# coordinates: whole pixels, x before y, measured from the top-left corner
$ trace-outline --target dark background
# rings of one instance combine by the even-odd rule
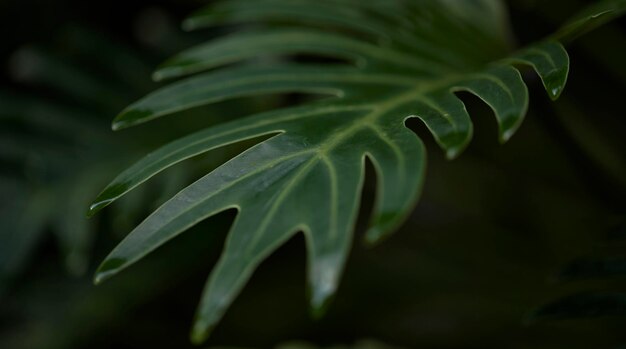
[[[325,318],[311,320],[305,299],[305,241],[299,234],[263,263],[205,345],[272,347],[288,340],[304,340],[319,345],[349,344],[365,337],[410,348],[615,348],[626,343],[626,300],[612,297],[626,291],[624,280],[617,273],[585,273],[575,268],[581,260],[623,261],[626,176],[623,98],[626,84],[626,40],[623,19],[584,37],[570,48],[572,67],[567,89],[556,104],[549,101],[533,73],[524,75],[531,89],[531,107],[524,124],[508,144],[498,145],[495,119],[487,108],[469,95],[462,95],[475,119],[474,141],[459,159],[448,162],[418,121],[411,125],[427,143],[429,159],[424,195],[408,222],[386,242],[370,250],[359,243],[374,194],[375,178],[370,168],[356,241],[338,293]],[[35,108],[44,119],[52,106],[69,111],[91,133],[57,136],[55,130],[29,124],[18,118],[0,121],[0,179],[1,183],[0,252],[15,259],[11,268],[3,269],[0,292],[0,348],[189,348],[188,333],[203,284],[217,258],[234,213],[228,212],[203,222],[113,279],[96,288],[90,281],[96,266],[124,235],[166,197],[245,147],[241,144],[211,154],[151,181],[147,190],[123,200],[88,223],[84,217],[89,199],[120,171],[157,145],[219,121],[226,107],[236,117],[283,101],[278,98],[219,104],[118,133],[110,132],[109,121],[126,105],[159,86],[148,79],[152,69],[170,55],[217,34],[214,30],[184,34],[177,24],[204,1],[93,1],[1,0],[0,5],[0,114],[16,110],[16,116]],[[510,1],[511,21],[519,46],[545,36],[584,4],[570,1],[517,1]],[[63,236],[60,214],[70,227],[89,224],[90,234]],[[541,307],[575,295],[593,295],[597,302],[582,297],[544,309],[545,316],[533,316]],[[21,240],[24,231],[32,231],[33,239]]]

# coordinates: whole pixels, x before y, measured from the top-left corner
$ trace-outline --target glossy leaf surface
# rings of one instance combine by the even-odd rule
[[[220,318],[262,260],[300,230],[306,235],[311,307],[319,313],[336,289],[350,246],[360,199],[366,157],[376,168],[378,192],[366,239],[373,244],[400,226],[417,202],[424,177],[426,159],[422,141],[404,125],[408,118],[420,118],[450,159],[458,155],[467,145],[473,133],[469,113],[455,92],[464,91],[474,94],[492,108],[499,125],[500,141],[507,141],[520,126],[528,105],[528,90],[516,66],[529,65],[538,73],[550,98],[556,99],[564,88],[569,67],[568,56],[560,42],[547,40],[517,51],[508,49],[506,18],[499,1],[400,1],[278,0],[248,1],[236,0],[219,2],[184,22],[188,28],[251,22],[261,25],[254,31],[237,32],[188,50],[171,59],[154,74],[159,79],[178,77],[208,71],[168,85],[130,106],[115,119],[113,126],[117,130],[193,107],[229,99],[279,93],[323,94],[326,98],[298,106],[279,109],[224,123],[178,140],[160,148],[121,174],[103,191],[91,207],[91,215],[166,168],[181,161],[217,148],[262,136],[268,137],[178,193],[137,227],[111,253],[98,270],[96,283],[108,278],[203,219],[235,207],[239,213],[228,236],[222,256],[206,284],[191,339],[200,343]],[[258,56],[289,56],[299,54],[328,57],[348,62],[321,65],[290,63],[224,65],[245,62],[257,63]]]

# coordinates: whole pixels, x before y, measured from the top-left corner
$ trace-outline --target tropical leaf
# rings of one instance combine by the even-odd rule
[[[128,107],[114,120],[113,129],[121,129],[200,105],[249,96],[296,92],[328,96],[303,105],[283,108],[231,121],[193,134],[158,149],[118,176],[97,198],[88,212],[93,214],[163,170],[183,160],[229,144],[260,137],[266,138],[180,192],[141,223],[116,247],[97,270],[96,283],[109,278],[201,220],[232,207],[239,211],[219,261],[207,282],[192,333],[193,342],[203,341],[262,260],[300,230],[307,240],[310,301],[315,314],[320,312],[336,289],[352,239],[363,180],[366,157],[376,168],[378,192],[366,239],[370,244],[378,241],[401,225],[416,203],[424,179],[425,153],[421,140],[405,126],[406,119],[417,118],[424,122],[449,159],[455,157],[467,146],[473,131],[467,108],[454,92],[465,91],[475,95],[492,108],[499,125],[500,141],[507,141],[520,126],[528,105],[528,92],[517,65],[531,66],[538,73],[550,98],[557,99],[564,87],[569,69],[568,55],[560,42],[550,39],[513,52],[508,46],[506,16],[500,1],[406,1],[274,0],[252,1],[234,0],[219,2],[189,18],[184,25],[191,28],[250,22],[259,25],[255,31],[237,32],[190,49],[171,59],[154,74],[157,79],[173,78],[210,70],[160,89]],[[296,55],[336,58],[339,62],[320,65],[273,59],[271,65],[257,58]]]

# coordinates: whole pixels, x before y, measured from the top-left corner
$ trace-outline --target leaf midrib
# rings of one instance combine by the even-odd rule
[[[422,93],[422,88],[415,88],[408,92],[383,103],[382,107],[374,108],[373,112],[362,118],[354,118],[357,120],[353,124],[334,136],[332,140],[323,142],[316,150],[317,156],[313,156],[308,160],[301,164],[297,172],[282,189],[280,194],[272,204],[268,213],[264,218],[255,236],[250,242],[249,253],[253,250],[269,224],[272,220],[276,211],[301,178],[311,169],[321,161],[325,163],[330,171],[332,163],[328,155],[335,147],[362,129],[369,128],[375,131],[381,140],[388,144],[398,158],[399,164],[403,169],[405,165],[405,160],[400,149],[385,133],[376,122],[382,116],[399,105],[414,98]],[[331,197],[332,195],[332,188],[337,188],[336,177],[330,176],[331,180]],[[336,236],[336,223],[332,223],[330,228],[331,230],[330,236]],[[331,207],[336,205],[336,199],[331,202]],[[404,171],[400,171],[403,175],[401,181],[404,182]]]

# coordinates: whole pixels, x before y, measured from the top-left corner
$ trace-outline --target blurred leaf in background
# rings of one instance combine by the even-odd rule
[[[99,185],[118,167],[143,148],[152,135],[145,134],[143,139],[116,136],[106,130],[107,116],[123,103],[132,88],[122,80],[111,79],[106,80],[92,74],[83,66],[72,64],[71,59],[64,58],[46,48],[22,47],[11,56],[9,70],[16,81],[39,91],[27,92],[8,91],[0,95],[2,106],[1,110],[3,162],[3,175],[15,182],[6,189],[19,191],[4,197],[20,198],[1,213],[7,216],[3,221],[2,240],[2,268],[3,279],[13,276],[25,267],[30,256],[50,231],[54,234],[66,268],[71,274],[80,275],[86,272],[94,237],[95,223],[84,219],[84,208]],[[126,56],[124,50],[83,28],[73,28],[63,37],[77,46],[64,49],[84,50],[81,46],[92,45],[104,47],[109,56],[107,60],[116,64],[101,65],[98,70],[99,74],[117,76],[110,71],[124,66],[128,71],[120,71],[117,75],[131,78],[135,72],[146,71],[147,64],[136,57]],[[72,34],[81,32],[82,37],[67,38],[67,34]]]

